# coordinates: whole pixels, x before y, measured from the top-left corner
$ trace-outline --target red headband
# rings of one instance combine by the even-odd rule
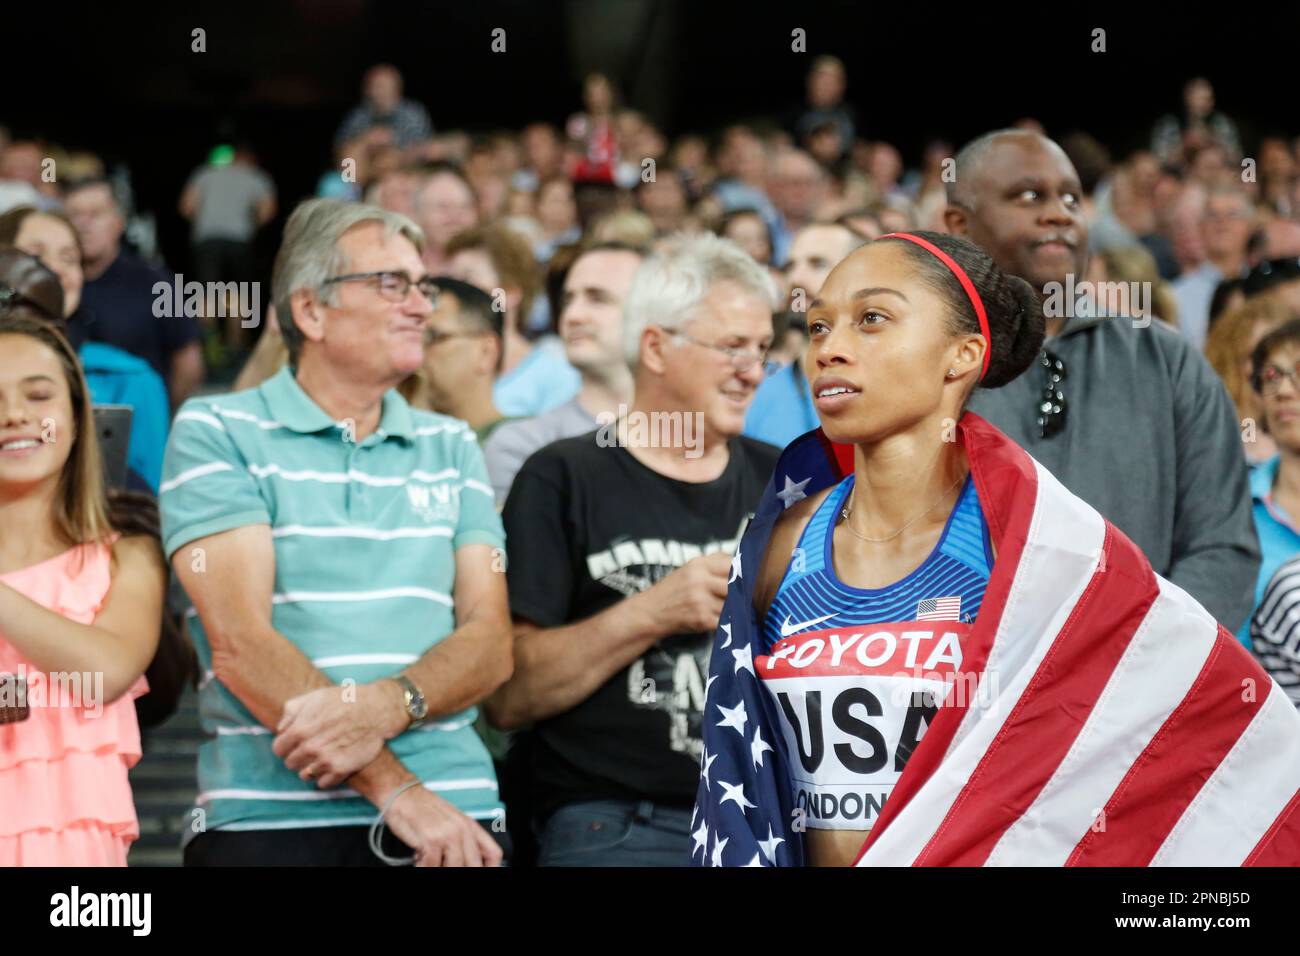
[[[894,232],[878,238],[897,238],[909,241],[927,250],[949,268],[961,285],[974,309],[982,334],[986,340],[986,348],[983,359],[983,367],[980,376],[981,380],[987,372],[990,358],[992,342],[987,317],[983,303],[974,285],[966,273],[955,260],[932,243],[916,235],[900,232]]]

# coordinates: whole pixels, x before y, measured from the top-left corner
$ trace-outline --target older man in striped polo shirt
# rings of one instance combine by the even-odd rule
[[[188,401],[177,415],[166,455],[161,496],[166,551],[198,612],[188,623],[206,673],[201,691],[201,717],[208,737],[199,754],[199,792],[185,851],[186,865],[248,864],[365,865],[413,857],[418,865],[493,865],[504,857],[503,811],[490,757],[474,732],[475,705],[509,677],[513,665],[501,552],[505,540],[479,447],[464,421],[411,409],[393,388],[421,364],[425,327],[436,291],[421,262],[422,233],[409,219],[378,208],[333,200],[310,200],[289,217],[271,288],[291,364],[257,389]],[[385,830],[372,837],[369,825],[382,813]]]

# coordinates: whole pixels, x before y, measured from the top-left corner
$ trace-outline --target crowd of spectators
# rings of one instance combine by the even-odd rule
[[[196,650],[206,740],[199,761],[203,828],[187,831],[186,862],[370,863],[414,850],[422,863],[669,864],[688,859],[710,643],[733,568],[731,556],[783,446],[819,425],[804,366],[806,309],[833,268],[857,247],[890,232],[925,230],[963,234],[1065,311],[1047,313],[1048,343],[1030,373],[970,403],[1133,539],[1158,572],[1194,594],[1300,703],[1300,138],[1245,140],[1204,77],[1188,81],[1181,106],[1153,123],[1148,145],[1117,155],[1096,135],[1023,121],[962,146],[935,139],[911,162],[851,105],[843,63],[822,55],[809,68],[803,108],[791,123],[744,124],[671,138],[600,74],[588,77],[578,113],[511,131],[438,129],[436,110],[407,97],[397,68],[373,66],[322,163],[315,197],[295,197],[269,284],[258,275],[252,245],[282,201],[248,145],[233,145],[193,172],[176,202],[191,226],[191,278],[202,286],[195,309],[172,272],[129,236],[131,194],[94,156],[0,135],[0,317],[0,435],[0,582],[36,598],[35,557],[68,588],[90,589],[66,630],[72,644],[164,616],[159,545],[180,582],[169,598]],[[62,521],[55,536],[19,492],[40,482],[22,453],[42,420],[25,384],[37,364],[69,404],[57,417],[75,433],[94,426],[84,404],[131,407],[126,488],[158,499],[162,522],[150,551],[128,534],[77,569],[48,563],[55,540],[86,547],[109,519]],[[124,862],[132,821],[99,805],[88,811],[107,822],[69,850],[26,832],[52,823],[33,811],[19,829],[0,818],[0,855]],[[116,697],[131,700],[151,652],[145,640],[116,640]],[[673,448],[635,439],[637,416],[700,423]],[[0,628],[23,658],[50,667],[48,647],[8,619],[0,586]],[[11,751],[24,723],[0,726],[0,795],[18,788]],[[84,468],[74,491],[50,491],[40,507],[97,495]],[[85,456],[74,446],[41,474],[52,482]],[[123,741],[111,759],[140,758],[121,707]],[[265,285],[253,324],[236,307]],[[109,624],[83,609],[109,595]],[[42,176],[42,160],[58,154],[59,183]],[[57,661],[87,671],[93,654]],[[367,832],[380,810],[390,833]]]

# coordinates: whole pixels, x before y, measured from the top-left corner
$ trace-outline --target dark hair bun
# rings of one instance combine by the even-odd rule
[[[39,312],[42,318],[58,324],[63,323],[63,290],[57,275],[47,267],[36,257],[13,247],[0,247],[0,286],[13,291],[3,299],[16,305],[21,302]]]
[[[1032,286],[1024,279],[1001,272],[987,253],[965,238],[919,230],[909,234],[925,240],[938,248],[957,263],[973,283],[985,309],[991,341],[987,373],[979,383],[983,388],[997,388],[1015,379],[1032,364],[1041,349],[1045,334],[1045,319],[1040,298]],[[953,334],[981,332],[974,308],[962,285],[947,265],[930,251],[908,240],[895,237],[880,240],[900,243],[921,270],[927,282],[947,299],[951,308]]]
[[[1015,379],[1031,365],[1040,351],[1045,337],[1045,319],[1040,298],[1032,286],[1021,277],[1004,275],[998,270],[1003,283],[1002,295],[996,297],[998,307],[1006,312],[995,322],[987,300],[985,305],[995,342],[987,373],[980,383],[983,388],[998,388]]]

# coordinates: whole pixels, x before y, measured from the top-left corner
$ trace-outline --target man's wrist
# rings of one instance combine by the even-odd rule
[[[406,694],[401,684],[393,678],[387,677],[374,682],[374,686],[382,696],[382,731],[385,739],[390,740],[405,732],[411,726],[412,720],[406,706]]]
[[[618,626],[624,633],[636,635],[647,648],[651,646],[671,631],[664,628],[665,616],[660,608],[657,613],[649,589],[629,596],[615,607],[620,609],[623,617]]]
[[[376,759],[349,778],[348,784],[360,793],[378,809],[381,809],[395,790],[404,783],[415,777],[386,746]]]
[[[409,791],[422,789],[422,781],[414,775],[410,775],[391,789],[380,810],[387,808],[388,814],[391,816],[399,803],[403,802],[401,798]]]

